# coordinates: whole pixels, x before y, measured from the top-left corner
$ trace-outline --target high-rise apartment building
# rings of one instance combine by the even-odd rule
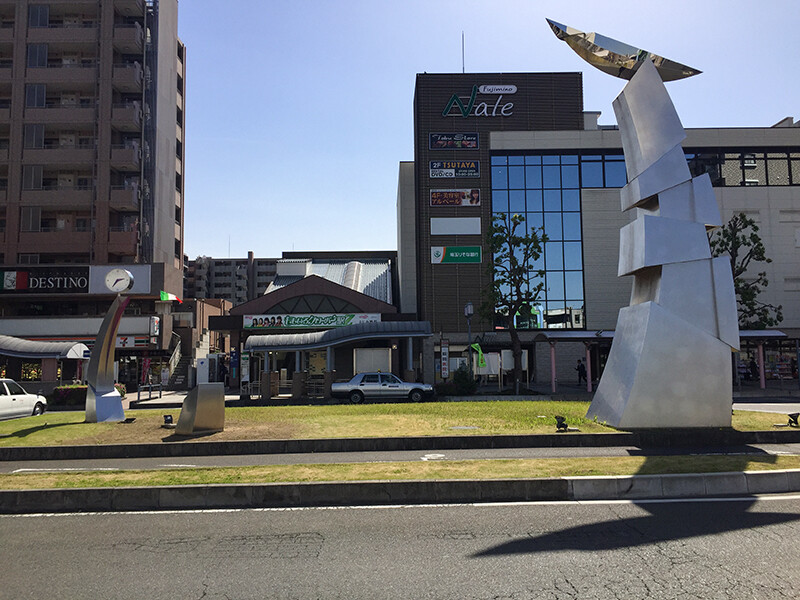
[[[128,314],[158,316],[158,326],[139,331],[124,319],[119,332],[142,335],[137,347],[164,352],[170,344],[171,321],[160,317],[169,314],[169,305],[158,302],[160,289],[179,294],[183,292],[184,154],[184,80],[185,48],[177,37],[178,0],[0,0],[0,272],[0,313],[3,317],[0,332],[30,338],[93,338],[93,324],[77,325],[74,318],[103,316],[111,293],[102,284],[103,273],[120,264],[135,274],[135,297]],[[41,322],[26,317],[49,317],[44,330]]]

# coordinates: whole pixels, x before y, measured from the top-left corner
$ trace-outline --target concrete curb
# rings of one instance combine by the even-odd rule
[[[373,438],[300,439],[282,440],[251,440],[222,442],[206,441],[180,441],[155,444],[132,444],[81,446],[12,446],[0,448],[0,461],[101,459],[116,458],[179,457],[225,455],[342,452],[420,451],[466,449],[573,447],[600,447],[633,446],[641,448],[671,448],[713,446],[734,446],[750,444],[777,444],[800,443],[800,429],[744,432],[732,430],[659,430],[616,433],[587,434],[559,433],[539,435],[518,435]]]
[[[7,514],[223,509],[439,504],[539,501],[600,500],[653,500],[698,497],[725,497],[800,491],[800,470],[610,477],[580,477],[510,480],[433,480],[221,485],[189,486],[15,490],[0,491],[0,513]]]

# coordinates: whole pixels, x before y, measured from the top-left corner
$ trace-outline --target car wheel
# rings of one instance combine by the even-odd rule
[[[349,397],[350,402],[353,404],[358,404],[362,402],[364,398],[362,393],[357,390],[353,390],[355,391],[350,392]]]
[[[44,406],[41,402],[37,402],[34,407],[32,414],[33,416],[37,416],[43,414],[45,411]]]
[[[413,402],[421,402],[423,399],[423,394],[421,390],[416,389],[411,391],[409,395],[409,399]]]

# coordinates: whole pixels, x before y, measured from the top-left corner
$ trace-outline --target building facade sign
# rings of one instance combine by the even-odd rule
[[[443,190],[439,189],[437,190],[430,190],[430,206],[480,206],[480,189],[459,189]]]
[[[429,150],[472,150],[479,149],[479,138],[478,133],[429,133]]]
[[[435,217],[430,220],[431,235],[481,235],[481,217],[443,217],[439,218]]]
[[[431,264],[478,263],[482,263],[482,250],[481,246],[450,246],[448,247],[434,246],[431,249]]]
[[[440,343],[440,352],[441,356],[440,365],[440,374],[443,379],[447,379],[449,376],[449,339],[442,339]]]
[[[450,98],[442,112],[442,117],[461,117],[466,118],[471,116],[476,117],[510,117],[513,113],[514,103],[504,101],[504,94],[511,94],[516,93],[517,89],[516,85],[473,85],[469,98],[464,98],[454,93]]]
[[[84,293],[88,292],[89,284],[89,266],[79,267],[61,266],[57,267],[29,267],[24,269],[0,271],[0,293],[7,294],[61,294]]]
[[[430,178],[436,178],[476,177],[480,177],[480,162],[475,159],[470,161],[430,161]]]
[[[288,328],[292,329],[303,328],[332,328],[361,323],[381,322],[381,315],[376,313],[361,314],[349,313],[339,313],[337,314],[280,314],[258,315],[243,315],[243,325],[245,329],[252,329]]]

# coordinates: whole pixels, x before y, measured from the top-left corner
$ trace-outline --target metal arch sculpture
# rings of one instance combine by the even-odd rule
[[[618,276],[634,275],[630,305],[621,309],[609,358],[587,415],[619,428],[730,427],[732,399],[731,349],[738,349],[739,337],[735,295],[729,258],[711,258],[707,230],[722,225],[719,210],[708,174],[692,178],[681,144],[686,135],[663,82],[693,75],[699,71],[596,34],[586,34],[547,20],[558,37],[568,43],[582,57],[605,72],[630,80],[613,104],[621,134],[628,179],[620,194],[622,211],[636,210],[636,219],[621,229]]]
[[[114,364],[117,332],[124,311],[130,301],[130,297],[118,293],[107,313],[97,334],[87,370],[87,390],[85,412],[85,421],[90,423],[103,422],[117,422],[125,420],[121,396],[115,385],[114,374]],[[130,290],[134,283],[132,273],[123,269],[113,269],[106,277],[106,285],[110,291],[120,292]]]

